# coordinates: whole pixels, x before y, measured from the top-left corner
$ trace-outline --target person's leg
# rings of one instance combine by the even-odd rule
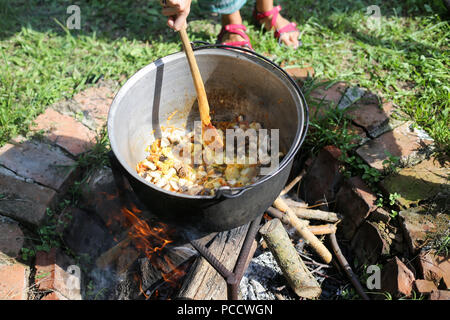
[[[222,26],[225,26],[229,24],[241,24],[243,23],[241,15],[239,10],[236,11],[230,14],[224,14],[221,16],[221,20]],[[223,42],[227,42],[244,41],[245,39],[241,36],[238,34],[226,32],[223,36],[221,40]]]
[[[242,25],[242,18],[239,11],[245,4],[246,0],[199,0],[198,2],[200,9],[204,10],[204,11],[217,13],[221,15],[222,25],[222,30],[219,35],[219,39],[221,43],[232,43],[239,46],[242,44],[235,44],[236,42],[241,43],[245,43],[244,45],[248,46],[249,41],[239,34],[240,33],[246,37],[245,28],[233,27],[229,27],[228,31],[223,28],[227,25]]]
[[[287,45],[296,48],[299,44],[298,38],[300,34],[298,30],[296,31],[283,33],[281,36],[281,41]],[[257,12],[265,12],[269,11],[273,9],[273,0],[256,0],[256,8]],[[283,17],[279,14],[275,24],[275,28],[279,30],[290,23],[290,22]],[[272,16],[269,16],[260,20],[265,26],[266,30],[270,30],[272,28],[271,23]]]

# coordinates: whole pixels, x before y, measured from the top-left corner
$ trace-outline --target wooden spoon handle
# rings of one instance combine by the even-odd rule
[[[196,89],[199,108],[201,121],[202,121],[203,125],[208,126],[211,122],[209,112],[210,114],[209,106],[203,82],[192,48],[186,31],[186,27],[183,27],[179,32],[188,61],[192,75],[195,88]]]

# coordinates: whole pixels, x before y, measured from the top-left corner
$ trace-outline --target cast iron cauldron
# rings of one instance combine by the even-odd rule
[[[135,170],[136,164],[146,156],[145,148],[156,138],[161,137],[160,125],[166,125],[168,116],[178,110],[169,123],[179,127],[191,128],[194,122],[200,119],[196,99],[196,95],[187,60],[183,52],[176,53],[157,60],[143,68],[130,78],[117,94],[110,108],[108,118],[108,132],[112,150],[117,158],[137,196],[151,211],[165,221],[184,227],[206,232],[230,230],[253,220],[271,205],[278,195],[287,181],[295,154],[299,149],[307,132],[308,110],[304,97],[295,82],[277,65],[264,57],[247,50],[220,45],[205,45],[195,49],[195,54],[207,93],[213,120],[230,120],[242,113],[248,121],[258,121],[267,129],[279,129],[280,149],[285,155],[276,170],[249,186],[241,188],[222,188],[213,196],[194,196],[170,192],[160,188],[138,176]]]

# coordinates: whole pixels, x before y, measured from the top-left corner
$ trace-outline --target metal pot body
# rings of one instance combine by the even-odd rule
[[[166,126],[168,116],[177,111],[170,121],[171,126],[192,128],[194,121],[200,120],[195,91],[186,57],[183,52],[177,53],[158,60],[143,68],[130,78],[117,94],[110,108],[108,119],[108,131],[111,147],[139,199],[155,214],[163,220],[188,228],[209,232],[228,230],[242,225],[254,219],[270,206],[279,194],[285,184],[292,166],[293,159],[302,142],[307,130],[308,112],[304,97],[295,83],[281,68],[260,56],[248,54],[237,50],[229,50],[221,48],[205,48],[194,52],[204,81],[213,120],[230,120],[242,113],[248,121],[259,121],[266,129],[279,129],[279,148],[285,155],[275,170],[252,185],[243,188],[221,190],[214,196],[193,196],[170,192],[157,187],[138,176],[135,170],[136,164],[146,156],[145,148],[157,138],[161,137],[161,126]]]

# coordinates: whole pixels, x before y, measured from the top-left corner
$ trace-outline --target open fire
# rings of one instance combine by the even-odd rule
[[[121,207],[119,211],[110,214],[105,224],[117,243],[111,248],[101,254],[97,259],[97,266],[106,269],[115,266],[119,275],[129,274],[126,280],[134,282],[132,286],[138,288],[139,293],[137,298],[154,299],[170,299],[179,289],[182,283],[182,279],[186,274],[192,262],[187,253],[192,256],[193,251],[177,249],[174,245],[176,236],[176,228],[152,218],[149,212],[141,210],[133,201],[126,201],[127,205]],[[119,196],[119,192],[113,193],[102,192],[102,198],[107,202],[116,201]],[[149,265],[149,268],[143,268],[139,265]]]

